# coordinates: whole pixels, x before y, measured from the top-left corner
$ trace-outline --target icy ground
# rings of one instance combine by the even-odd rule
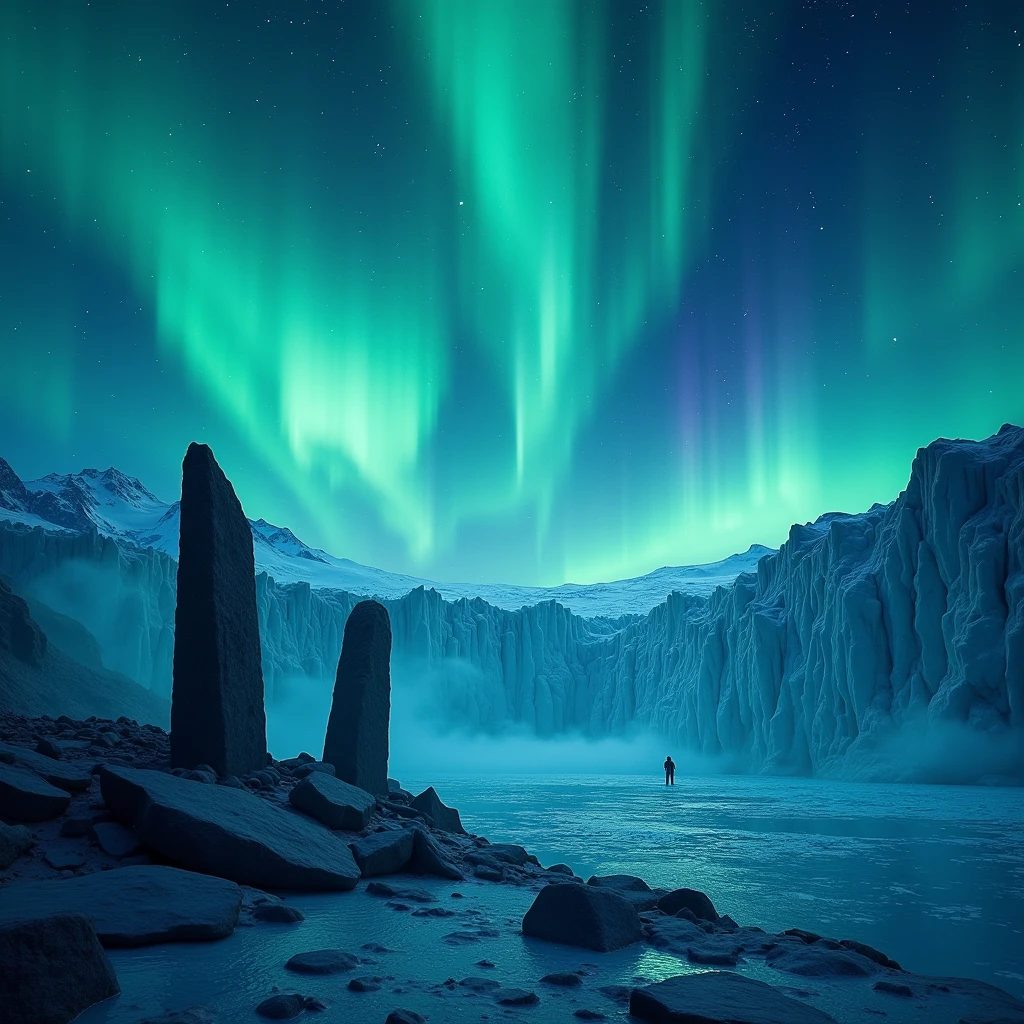
[[[654,885],[698,885],[739,922],[775,929],[795,925],[874,944],[917,974],[970,976],[1024,995],[1020,966],[1024,959],[1024,791],[863,785],[727,777],[681,778],[669,792],[652,778],[497,776],[435,780],[446,799],[461,806],[466,827],[499,840],[522,841],[546,863],[565,860],[579,873],[625,871],[640,874]],[[226,941],[110,951],[122,988],[121,997],[85,1012],[80,1024],[129,1024],[164,1011],[199,1003],[216,1012],[219,1024],[254,1021],[253,1008],[277,988],[315,996],[328,1005],[322,1021],[383,1021],[390,1010],[403,1006],[428,1016],[430,1023],[490,1020],[569,1021],[577,1008],[601,1011],[611,1021],[628,1019],[624,1006],[607,990],[703,969],[680,956],[641,945],[606,955],[522,938],[521,918],[534,896],[532,890],[477,882],[449,883],[410,878],[410,884],[433,891],[452,917],[415,916],[365,892],[287,897],[307,918],[301,924],[241,927]],[[853,1024],[884,1018],[891,1022],[952,1022],[971,1009],[952,995],[898,996],[872,991],[872,978],[805,978],[784,974],[755,959],[737,968]],[[310,978],[287,973],[283,965],[295,952],[338,947],[365,959],[353,973]],[[492,993],[457,984],[469,977],[536,992],[540,1003],[512,1008],[496,1005]],[[567,990],[539,981],[555,971],[583,971],[583,985]],[[352,992],[347,986],[353,977],[380,978],[378,992]],[[390,952],[368,951],[363,944],[379,944]]]

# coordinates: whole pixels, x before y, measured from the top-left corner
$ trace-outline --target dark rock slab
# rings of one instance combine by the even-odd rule
[[[639,912],[655,909],[664,892],[652,890],[643,879],[635,876],[618,874],[607,876],[591,876],[586,884],[612,890],[630,901]]]
[[[455,866],[425,829],[417,827],[412,830],[414,834],[413,852],[406,868],[409,872],[419,875],[427,875],[461,881],[464,877],[463,873]]]
[[[501,843],[490,843],[480,848],[475,855],[482,856],[507,864],[522,867],[530,863],[539,866],[539,862],[535,856],[529,853],[521,846],[515,844]],[[473,852],[466,856],[467,861],[472,862]]]
[[[323,772],[311,772],[290,791],[289,801],[293,806],[318,820],[329,828],[350,831],[359,831],[366,827],[376,806],[375,798],[368,792]]]
[[[395,899],[407,902],[422,903],[436,903],[438,898],[428,891],[423,889],[408,887],[396,888],[386,883],[374,881],[367,884],[366,889],[367,894],[389,899]]]
[[[264,695],[251,529],[233,489],[207,445],[191,443],[183,461],[173,669],[170,745],[172,766],[193,769],[198,763],[212,766],[220,776],[241,775],[267,765]]]
[[[575,877],[573,869],[569,866],[563,863],[557,863],[545,869],[549,872],[563,875],[571,877]]]
[[[425,1018],[413,1011],[405,1009],[397,1009],[390,1012],[384,1024],[425,1024]]]
[[[641,937],[641,923],[634,905],[614,891],[594,886],[583,886],[572,883],[555,883],[547,886],[541,890],[523,919],[522,930],[524,935],[562,944],[581,947],[603,952],[619,949],[639,941]]]
[[[543,983],[560,987],[577,987],[582,985],[582,978],[578,974],[570,972],[555,972],[544,976],[539,980]]]
[[[296,908],[282,902],[268,902],[257,906],[253,910],[252,915],[255,920],[267,923],[277,923],[288,924],[301,922],[305,919],[303,913]]]
[[[81,914],[91,921],[100,940],[107,947],[133,947],[169,941],[202,941],[218,939],[231,934],[237,922],[243,894],[238,886],[226,880],[159,865],[140,865],[112,869],[68,879],[16,882],[0,889],[0,922],[16,920],[20,917],[39,918],[58,913]]]
[[[120,859],[136,853],[142,849],[142,845],[135,830],[114,821],[96,823],[92,828],[92,834],[100,848],[110,856]]]
[[[0,1010],[4,1024],[67,1024],[88,1007],[119,993],[120,989],[114,970],[92,926],[84,916],[76,914],[59,914],[46,917],[0,923]]]
[[[166,1012],[154,1017],[147,1017],[139,1021],[138,1024],[216,1024],[216,1018],[210,1010],[200,1005],[193,1005],[180,1010]]]
[[[305,1008],[305,999],[302,995],[279,993],[261,1002],[255,1009],[256,1014],[269,1020],[287,1020],[298,1016]]]
[[[74,870],[84,865],[86,858],[84,853],[60,847],[60,848],[46,850],[43,855],[45,862],[57,871]]]
[[[323,761],[334,765],[338,777],[373,794],[388,794],[387,773],[390,703],[390,657],[392,638],[388,612],[378,601],[360,601],[353,609],[346,623],[324,746]]]
[[[34,838],[30,830],[23,825],[9,826],[0,821],[0,870],[5,870],[34,845]]]
[[[385,979],[381,977],[371,976],[363,976],[352,979],[348,982],[347,987],[350,991],[366,993],[379,991]]]
[[[315,773],[319,773],[331,776],[336,776],[335,766],[332,764],[316,761],[304,763],[294,769],[291,774],[293,778],[301,780],[306,778]]]
[[[719,920],[719,916],[710,898],[700,891],[688,888],[679,888],[663,896],[657,902],[657,907],[665,914],[674,915],[685,909],[689,910],[697,919],[715,923]]]
[[[434,827],[447,832],[462,834],[466,834],[465,830],[462,825],[458,810],[447,806],[442,802],[433,787],[429,787],[412,800],[412,807],[419,811],[432,820]]]
[[[882,969],[875,962],[855,952],[843,949],[832,949],[815,944],[793,947],[779,946],[769,950],[766,956],[766,963],[774,969],[805,977],[835,978],[840,977],[867,977],[878,973]]]
[[[352,855],[363,877],[393,874],[403,869],[412,857],[415,835],[413,829],[395,829],[369,835],[350,844]]]
[[[836,1024],[833,1017],[783,994],[770,985],[730,972],[708,972],[674,977],[650,986],[632,989],[628,1010],[633,1018],[658,1024],[802,1024]]]
[[[66,791],[56,788],[34,773],[20,766],[0,763],[0,818],[18,822],[37,822],[51,819],[60,815],[67,809],[71,798]]]
[[[339,890],[355,888],[360,875],[347,844],[313,820],[283,809],[244,790],[198,784],[161,772],[107,766],[101,773],[101,792],[111,810],[123,823],[133,825],[143,843],[163,856],[190,869],[262,888],[309,890]]]
[[[344,951],[336,949],[323,949],[296,954],[285,963],[285,968],[296,973],[311,975],[327,975],[347,972],[355,969],[361,963],[357,957]]]
[[[493,998],[498,1005],[511,1006],[524,1006],[535,1005],[541,1001],[534,991],[515,988],[499,988],[494,994]]]
[[[59,761],[63,755],[63,750],[59,745],[45,737],[38,741],[35,748],[35,752],[39,754]]]
[[[900,964],[875,948],[855,940],[843,939],[839,941],[839,945],[868,958],[880,966],[897,971],[902,971]]]

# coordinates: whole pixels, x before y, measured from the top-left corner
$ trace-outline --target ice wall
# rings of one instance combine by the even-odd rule
[[[753,770],[826,772],[913,735],[948,723],[998,742],[1024,737],[1024,541],[1024,430],[1008,427],[985,442],[939,441],[918,452],[907,489],[895,502],[855,515],[830,514],[809,525],[793,527],[782,549],[761,559],[756,570],[708,598],[675,594],[647,615],[584,620],[553,601],[509,612],[479,600],[444,601],[435,591],[420,589],[386,603],[392,618],[395,655],[427,704],[447,723],[487,731],[518,723],[541,736],[572,732],[593,736],[618,735],[634,725],[651,726],[696,750]],[[52,589],[73,560],[103,569],[114,586],[114,607],[104,619],[115,622],[125,645],[112,665],[165,695],[169,691],[175,562],[159,552],[122,549],[94,535],[63,539],[38,530],[0,531],[0,572]],[[360,595],[278,583],[261,573],[257,585],[268,702],[295,676],[330,687],[347,614]],[[76,614],[47,593],[40,595],[61,612]],[[106,634],[83,620],[103,643]]]

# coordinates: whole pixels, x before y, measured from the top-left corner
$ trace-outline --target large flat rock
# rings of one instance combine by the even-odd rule
[[[80,915],[62,914],[44,918],[28,919],[0,924],[0,1019],[6,1024],[67,1024],[88,1007],[119,993],[120,989],[114,970],[88,920]]]
[[[409,862],[414,850],[415,832],[410,828],[373,833],[351,843],[351,850],[364,878],[395,873],[403,869]]]
[[[192,769],[198,764],[209,764],[222,776],[239,776],[266,766],[266,724],[252,533],[236,494],[207,445],[191,443],[183,460],[174,644],[170,743],[172,766]]]
[[[90,774],[70,764],[61,762],[29,749],[6,743],[0,742],[0,754],[7,754],[14,758],[14,763],[19,766],[28,768],[52,785],[70,792],[81,792],[88,789],[92,781]]]
[[[0,818],[18,822],[37,822],[51,819],[63,813],[70,804],[70,795],[65,791],[55,787],[28,769],[15,765],[0,763]]]
[[[322,771],[310,771],[307,776],[290,790],[289,801],[293,806],[318,820],[329,828],[355,832],[360,831],[368,824],[376,805],[376,800],[370,793]]]
[[[632,989],[628,1010],[632,1017],[655,1024],[836,1024],[831,1016],[785,995],[769,985],[731,972],[708,972],[674,977],[648,987]]]
[[[123,867],[63,880],[18,882],[0,889],[0,922],[43,917],[58,913],[81,914],[91,921],[102,944],[107,947],[133,947],[162,942],[215,940],[229,935],[236,925],[242,900],[242,890],[233,882],[168,866],[143,865]]]
[[[101,773],[101,792],[110,809],[123,823],[133,825],[142,842],[165,857],[192,870],[260,888],[310,890],[342,890],[354,888],[361,875],[347,844],[319,823],[301,815],[280,808],[244,790],[184,780],[162,772],[106,766]]]

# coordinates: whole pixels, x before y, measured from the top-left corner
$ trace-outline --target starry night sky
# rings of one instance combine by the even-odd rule
[[[370,3],[76,2],[0,3],[0,452],[23,478],[113,464],[173,500],[187,442],[210,442],[251,516],[290,526],[307,542],[368,564],[445,579],[548,583],[616,578],[783,541],[790,523],[892,499],[905,483],[914,451],[937,436],[984,437],[1024,413],[1024,13],[1012,3],[570,2],[566,0],[410,0]]]

